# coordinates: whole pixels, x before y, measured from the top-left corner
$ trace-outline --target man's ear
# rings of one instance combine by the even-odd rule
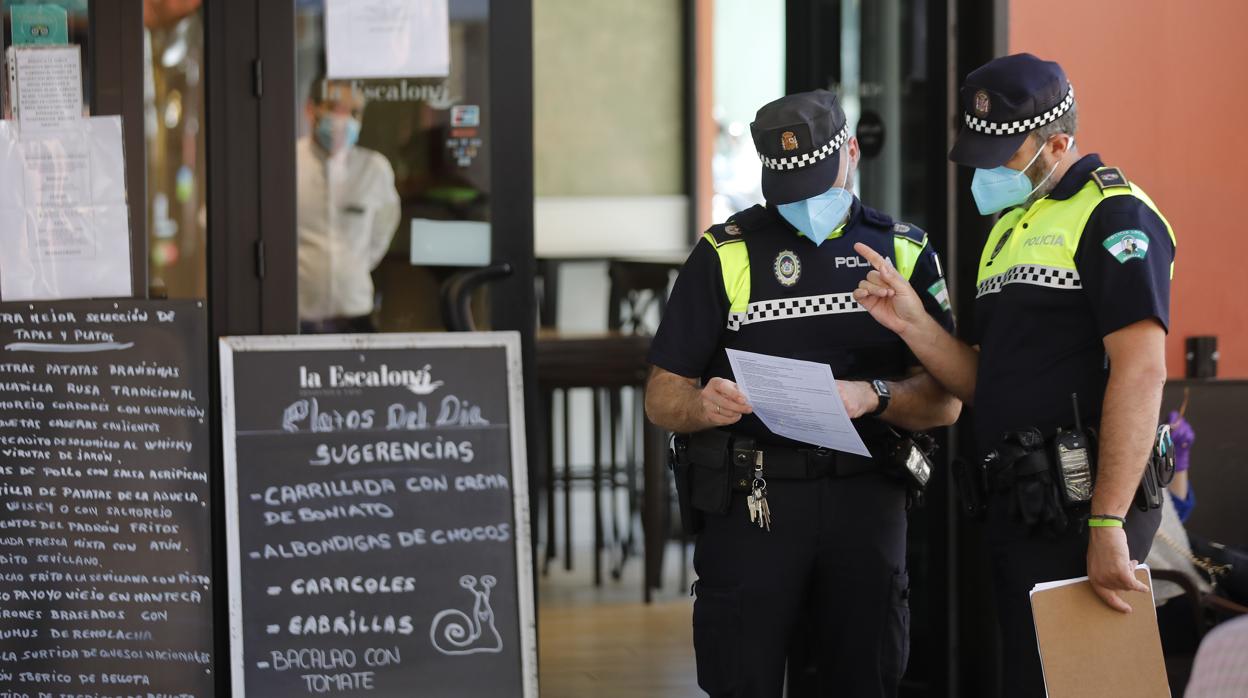
[[[1051,155],[1055,158],[1063,157],[1070,152],[1073,142],[1073,137],[1051,139],[1047,145]]]
[[[855,166],[858,164],[860,157],[860,148],[856,136],[850,136],[847,142],[847,153],[849,154],[851,166]]]

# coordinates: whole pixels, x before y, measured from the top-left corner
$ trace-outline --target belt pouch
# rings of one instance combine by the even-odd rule
[[[717,514],[726,514],[729,508],[732,483],[732,474],[729,465],[731,437],[727,433],[716,431],[704,432],[694,437],[690,450],[691,472],[691,504],[693,508],[702,512]]]
[[[692,469],[689,456],[689,437],[685,435],[675,435],[673,439],[669,455],[669,467],[673,472],[674,479],[682,526],[686,535],[696,535],[704,527],[704,520],[702,514],[692,506]]]
[[[981,462],[968,460],[963,458],[956,458],[952,463],[953,474],[963,513],[973,520],[982,521],[985,517],[987,509],[987,489],[984,466]]]

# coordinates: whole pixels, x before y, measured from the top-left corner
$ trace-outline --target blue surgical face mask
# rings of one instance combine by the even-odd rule
[[[777,210],[793,227],[820,246],[846,219],[854,199],[853,194],[842,187],[833,187],[826,192],[802,201],[778,205]]]
[[[822,244],[832,233],[846,221],[854,199],[853,194],[845,188],[834,186],[825,192],[801,201],[777,205],[778,212],[795,228],[818,245]],[[838,167],[838,181],[849,181],[848,172],[850,163],[846,153],[842,153],[840,159],[844,168],[844,172]]]
[[[332,115],[323,115],[318,119],[315,130],[315,137],[317,141],[326,151],[333,153],[353,147],[358,141],[361,128],[360,121],[350,116]]]
[[[981,215],[989,215],[1005,209],[1022,204],[1051,177],[1058,163],[1054,164],[1041,182],[1033,186],[1026,172],[1039,157],[1044,150],[1042,146],[1022,170],[1015,170],[1004,165],[990,169],[976,169],[971,186],[971,190]],[[1074,139],[1071,138],[1068,148],[1073,146]]]
[[[818,245],[822,244],[847,218],[854,199],[853,194],[844,188],[835,186],[825,192],[798,202],[777,205],[777,210],[791,225]],[[846,163],[845,181],[848,181],[848,157],[842,153],[841,160]],[[838,167],[838,181],[840,176]]]

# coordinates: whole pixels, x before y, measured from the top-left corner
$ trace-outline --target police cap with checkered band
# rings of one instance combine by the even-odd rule
[[[961,89],[960,102],[963,112],[961,129],[948,157],[956,163],[978,168],[989,169],[1004,165],[1020,147],[1030,132],[1057,119],[1067,112],[1074,104],[1074,92],[1062,68],[1055,62],[1045,61],[1027,53],[999,57],[970,73]]]
[[[754,143],[762,164],[762,191],[767,201],[773,205],[796,202],[821,194],[832,188],[837,179],[842,148],[849,137],[845,115],[833,93],[825,89],[785,96],[768,104],[758,110],[751,128]]]

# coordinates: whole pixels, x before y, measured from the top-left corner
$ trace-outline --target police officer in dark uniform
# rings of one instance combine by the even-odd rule
[[[654,423],[676,433],[676,472],[686,520],[697,531],[694,635],[699,685],[711,696],[781,696],[789,644],[800,624],[813,621],[818,630],[816,657],[822,695],[894,696],[907,662],[909,610],[905,547],[907,486],[886,464],[907,431],[925,429],[954,422],[961,405],[921,369],[901,340],[870,317],[850,296],[870,267],[852,248],[858,242],[891,261],[922,298],[921,306],[941,328],[953,327],[940,264],[923,231],[865,206],[850,193],[859,149],[833,93],[819,91],[787,96],[760,108],[751,129],[763,166],[763,191],[769,205],[752,207],[709,229],[693,250],[677,280],[648,357],[653,366],[646,397],[646,411]],[[726,351],[730,348],[829,364],[849,414],[875,459],[835,452],[773,435],[756,416],[734,382]],[[769,522],[751,505],[756,474],[762,476]]]
[[[960,94],[965,121],[949,158],[976,169],[971,190],[982,214],[1002,213],[984,245],[979,267],[974,330],[966,344],[926,317],[924,306],[881,257],[860,246],[875,267],[855,295],[881,323],[899,333],[934,377],[973,408],[980,463],[968,469],[961,488],[973,500],[984,494],[997,607],[1003,640],[1005,690],[1008,696],[1045,696],[1028,595],[1035,583],[1089,575],[1096,593],[1113,609],[1131,610],[1117,592],[1145,588],[1132,574],[1137,561],[1145,560],[1161,515],[1156,508],[1158,415],[1165,371],[1164,351],[1175,240],[1169,225],[1149,197],[1118,168],[1105,166],[1096,154],[1080,155],[1074,145],[1077,124],[1074,91],[1059,65],[1024,53],[996,59],[969,74]]]

